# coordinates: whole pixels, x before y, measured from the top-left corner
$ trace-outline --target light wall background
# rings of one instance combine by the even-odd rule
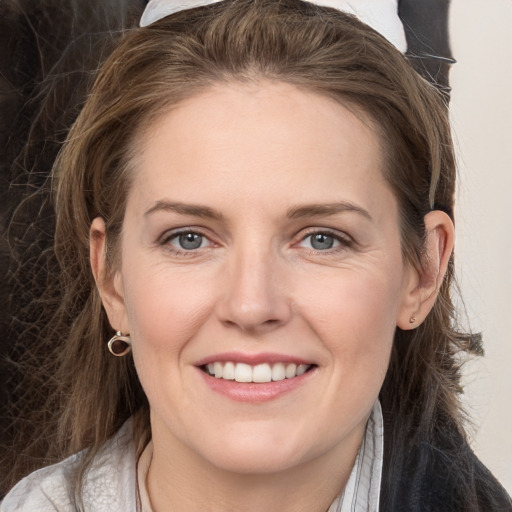
[[[458,275],[471,327],[483,333],[486,356],[465,366],[466,407],[473,419],[472,445],[477,454],[512,495],[512,0],[452,0],[450,18],[451,44],[453,53],[458,62],[452,67],[451,84],[453,89],[451,107],[453,128],[458,155],[459,177],[458,205],[456,211],[457,234],[456,255]]]

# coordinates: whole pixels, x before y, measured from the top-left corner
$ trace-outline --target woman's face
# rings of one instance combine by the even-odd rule
[[[258,85],[222,84],[182,103],[160,118],[140,139],[134,164],[134,181],[128,199],[122,237],[121,263],[113,279],[119,302],[109,311],[113,326],[131,334],[135,364],[150,405],[154,446],[173,450],[175,457],[189,457],[208,465],[239,472],[273,472],[306,464],[323,457],[353,458],[361,440],[368,417],[384,380],[397,321],[408,314],[408,295],[416,274],[402,260],[397,203],[382,174],[383,154],[372,124],[331,100],[284,84],[264,82]]]

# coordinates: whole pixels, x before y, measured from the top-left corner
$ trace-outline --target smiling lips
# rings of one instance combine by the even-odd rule
[[[267,352],[265,353],[251,354],[236,352],[225,352],[225,353],[213,355],[196,362],[195,366],[199,370],[205,384],[213,391],[238,402],[255,403],[260,403],[275,399],[301,387],[312,378],[316,372],[318,365],[302,358],[288,355]]]
[[[267,383],[280,381],[300,376],[304,374],[313,365],[305,364],[285,363],[279,362],[271,364],[267,363],[252,365],[244,363],[226,362],[217,362],[208,363],[202,368],[210,375],[216,378],[241,383]]]

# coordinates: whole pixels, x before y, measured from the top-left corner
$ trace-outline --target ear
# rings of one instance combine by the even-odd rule
[[[102,218],[98,217],[93,220],[90,229],[90,261],[93,275],[111,326],[116,331],[120,331],[125,334],[130,332],[127,319],[121,275],[119,271],[113,271],[108,268],[106,257],[106,234],[105,223]]]
[[[443,281],[454,246],[455,232],[453,222],[447,214],[438,210],[427,213],[424,219],[426,231],[425,251],[422,258],[422,269],[417,269],[410,267],[404,297],[397,324],[403,330],[413,329],[422,323],[433,307]]]

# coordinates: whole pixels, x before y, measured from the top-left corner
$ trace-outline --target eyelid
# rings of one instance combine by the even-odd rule
[[[355,244],[355,242],[353,238],[344,232],[335,229],[323,227],[312,227],[302,230],[297,236],[298,241],[293,244],[297,245],[304,241],[309,237],[316,234],[323,234],[332,237],[341,244],[340,245],[326,250],[318,250],[313,248],[309,249],[316,252],[322,252],[326,253],[333,252],[337,250],[342,250]]]
[[[212,236],[206,233],[204,229],[193,226],[186,226],[165,231],[157,240],[157,244],[161,246],[166,246],[169,251],[178,254],[188,254],[190,255],[201,250],[207,249],[216,245],[215,241],[212,240]],[[179,237],[179,236],[188,233],[193,233],[199,235],[210,242],[208,246],[195,249],[189,249],[189,250],[180,248],[171,244],[171,242]]]
[[[157,245],[171,247],[170,252],[187,254],[191,255],[199,251],[218,245],[213,239],[211,235],[207,233],[205,229],[195,226],[183,226],[183,227],[171,229],[164,232],[157,240]],[[327,253],[345,249],[355,244],[354,239],[349,235],[336,229],[325,227],[315,227],[303,228],[296,236],[292,246],[297,246],[311,236],[317,234],[322,234],[333,237],[340,244],[335,247],[325,250],[321,250],[310,248],[310,250],[317,253],[322,252]],[[210,243],[205,247],[200,247],[196,249],[182,249],[171,244],[170,242],[185,233],[195,233],[205,238]]]

